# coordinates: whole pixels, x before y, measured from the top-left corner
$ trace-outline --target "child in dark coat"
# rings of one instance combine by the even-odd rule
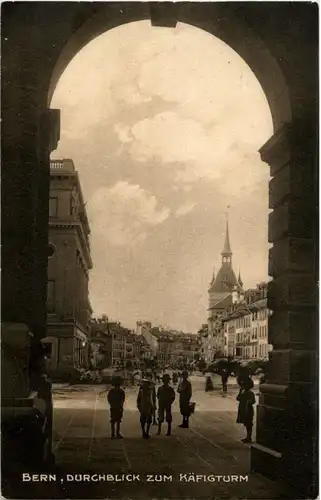
[[[143,379],[142,384],[139,390],[137,398],[137,407],[140,413],[140,420],[142,431],[142,437],[146,439],[150,438],[149,432],[153,417],[155,413],[156,403],[156,392],[154,387],[149,379]]]
[[[246,438],[242,439],[242,442],[247,443],[252,443],[252,433],[254,412],[255,396],[252,390],[254,384],[251,378],[240,379],[240,390],[236,400],[239,401],[237,419],[237,423],[241,423],[245,426],[247,433]]]
[[[179,398],[180,412],[183,418],[183,422],[178,427],[185,428],[189,428],[189,418],[191,414],[190,402],[192,395],[192,386],[188,378],[188,373],[185,369],[182,374],[182,379],[178,387],[177,391],[179,394]]]
[[[110,406],[110,415],[111,431],[111,435],[112,439],[116,437],[119,439],[122,439],[122,435],[120,433],[120,424],[122,419],[123,413],[123,407],[125,399],[125,394],[124,390],[120,388],[121,382],[121,377],[115,377],[112,381],[113,387],[108,393],[107,399]],[[115,432],[115,424],[116,426],[116,435]]]
[[[162,379],[164,384],[158,388],[157,396],[158,400],[158,430],[157,434],[160,435],[161,433],[161,427],[165,417],[168,427],[166,436],[171,436],[172,413],[171,411],[172,405],[175,399],[175,392],[173,388],[169,384],[170,380],[170,376],[168,374],[164,374]]]

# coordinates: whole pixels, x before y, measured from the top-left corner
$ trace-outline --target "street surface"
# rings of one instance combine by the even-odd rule
[[[172,436],[165,437],[165,425],[161,436],[156,435],[157,426],[152,426],[150,440],[142,440],[136,401],[138,387],[127,388],[124,416],[121,430],[124,440],[111,440],[106,386],[90,386],[56,387],[54,391],[54,451],[57,463],[57,477],[54,483],[24,483],[25,498],[30,497],[32,489],[36,486],[38,498],[94,498],[169,499],[211,499],[228,498],[232,499],[249,498],[258,499],[293,498],[277,490],[276,484],[264,478],[250,474],[250,446],[240,442],[245,434],[243,426],[236,424],[237,405],[236,400],[237,389],[232,387],[226,397],[222,397],[219,391],[204,393],[204,377],[191,377],[193,388],[192,400],[196,402],[196,413],[190,418],[190,429],[182,429],[177,426],[181,423],[177,398],[174,404]],[[140,474],[140,481],[111,481],[101,480],[95,483],[96,473],[105,475]],[[206,477],[222,475],[226,478],[217,479],[213,482],[185,482],[190,473],[199,474]],[[147,474],[165,475],[173,478],[160,482],[147,482]],[[231,479],[231,475],[238,476],[248,475],[248,480]],[[82,481],[66,481],[76,477]],[[91,474],[90,478],[83,478],[82,474]]]

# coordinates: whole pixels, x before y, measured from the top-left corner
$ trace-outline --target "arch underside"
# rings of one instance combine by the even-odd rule
[[[128,23],[150,19],[153,25],[175,27],[176,23],[181,22],[203,30],[215,36],[230,46],[249,66],[257,78],[265,94],[271,111],[274,129],[276,132],[282,125],[291,121],[291,110],[290,99],[287,85],[279,64],[270,51],[266,44],[241,16],[235,14],[235,8],[231,9],[227,3],[219,3],[214,5],[191,4],[169,5],[167,11],[165,6],[159,12],[147,3],[140,3],[124,3],[120,9],[119,5],[102,3],[96,6],[91,16],[87,17],[80,27],[71,34],[58,56],[48,86],[48,103],[50,104],[55,88],[60,77],[75,55],[92,40],[109,30]]]

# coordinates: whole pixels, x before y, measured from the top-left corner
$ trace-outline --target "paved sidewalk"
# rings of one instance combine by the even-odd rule
[[[111,440],[108,407],[105,393],[100,394],[101,389],[96,386],[88,388],[87,392],[76,391],[63,398],[59,395],[55,396],[54,429],[54,451],[57,461],[56,480],[50,483],[25,483],[16,487],[21,490],[14,498],[108,499],[159,500],[195,500],[300,498],[299,496],[262,477],[250,473],[250,446],[240,442],[245,433],[243,427],[236,424],[236,401],[232,395],[225,398],[216,393],[206,393],[194,385],[193,399],[197,402],[196,413],[192,416],[189,430],[177,427],[181,420],[176,400],[173,410],[173,436],[156,436],[156,426],[152,427],[150,440],[142,440],[136,403],[137,389],[126,389],[126,400],[122,430],[124,440]],[[139,475],[138,481],[120,480],[122,474]],[[148,480],[148,474],[153,476],[154,481]],[[198,474],[202,478],[195,481]]]

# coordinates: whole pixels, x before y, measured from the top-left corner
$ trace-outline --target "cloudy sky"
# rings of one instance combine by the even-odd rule
[[[61,141],[52,158],[72,158],[80,175],[91,228],[92,255],[94,264],[90,280],[91,300],[95,314],[105,313],[132,328],[140,318],[194,333],[207,318],[207,290],[214,267],[219,270],[224,237],[226,207],[230,204],[229,221],[234,270],[237,274],[240,266],[245,287],[250,287],[267,278],[268,166],[260,161],[258,150],[272,134],[272,121],[267,101],[255,76],[240,57],[220,40],[196,28],[181,23],[175,29],[151,27],[146,20],[114,29],[95,39],[74,58],[61,77],[50,107],[62,109]]]

